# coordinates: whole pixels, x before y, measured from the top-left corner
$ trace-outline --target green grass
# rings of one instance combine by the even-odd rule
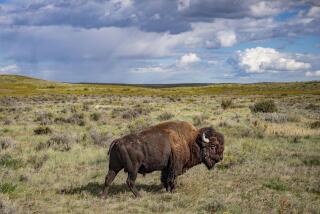
[[[318,109],[310,106],[319,106],[318,83],[292,83],[241,85],[231,84],[196,87],[158,88],[131,86],[90,85],[78,85],[55,83],[21,77],[0,77],[7,84],[6,93],[0,99],[0,136],[11,140],[15,145],[0,150],[0,197],[2,202],[16,213],[255,213],[319,213],[320,207],[319,165],[320,143],[320,130],[309,125],[320,120],[320,113]],[[211,126],[224,134],[226,141],[224,159],[210,172],[202,165],[192,168],[177,179],[177,192],[167,193],[161,186],[159,172],[138,176],[137,186],[143,198],[135,199],[125,184],[127,174],[121,171],[110,188],[110,197],[105,200],[99,198],[108,164],[107,147],[113,139],[167,119],[184,120],[193,123],[198,127]],[[259,100],[273,100],[278,109],[278,113],[252,113],[249,107]],[[222,100],[232,100],[232,105],[225,109],[221,106]],[[289,93],[282,91],[295,91],[300,93]],[[18,89],[24,85],[28,90]]]
[[[196,86],[190,85],[175,87],[169,85],[161,87],[144,87],[144,85],[118,85],[106,84],[74,84],[60,83],[41,80],[28,77],[13,75],[0,75],[0,96],[42,95],[55,94],[108,94],[124,95],[155,96],[169,96],[212,95],[278,95],[282,96],[304,94],[320,94],[320,82],[308,82],[286,83],[275,83],[245,84],[209,84],[202,86]]]

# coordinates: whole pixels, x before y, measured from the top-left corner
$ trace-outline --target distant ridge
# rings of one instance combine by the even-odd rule
[[[58,94],[81,95],[97,95],[101,94],[106,95],[144,96],[187,96],[210,95],[278,95],[285,96],[290,95],[313,94],[320,95],[320,81],[302,82],[276,83],[267,82],[261,83],[247,83],[243,84],[239,83],[188,83],[166,84],[130,84],[108,83],[66,83],[43,80],[36,78],[18,75],[0,75],[0,96],[19,96],[42,95]]]

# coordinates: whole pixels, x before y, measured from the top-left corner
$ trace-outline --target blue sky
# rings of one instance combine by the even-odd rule
[[[163,0],[159,1],[141,0],[6,0],[0,0],[0,74],[13,74],[26,75],[51,80],[74,82],[142,83],[165,83],[206,82],[210,83],[233,82],[241,83],[275,81],[301,81],[320,80],[320,2],[315,0],[294,1],[288,0],[267,1],[247,0]]]

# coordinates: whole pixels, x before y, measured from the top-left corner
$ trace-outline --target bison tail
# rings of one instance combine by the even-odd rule
[[[108,154],[109,156],[110,154],[110,153],[115,144],[119,141],[118,140],[114,140],[114,142],[113,140],[109,147]]]

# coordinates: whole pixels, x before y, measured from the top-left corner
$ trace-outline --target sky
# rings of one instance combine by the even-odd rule
[[[150,83],[220,83],[283,82],[320,80],[320,0],[270,0],[266,1],[248,0],[0,0],[0,74],[10,74],[25,75],[50,80],[68,82],[133,83],[141,84]]]

